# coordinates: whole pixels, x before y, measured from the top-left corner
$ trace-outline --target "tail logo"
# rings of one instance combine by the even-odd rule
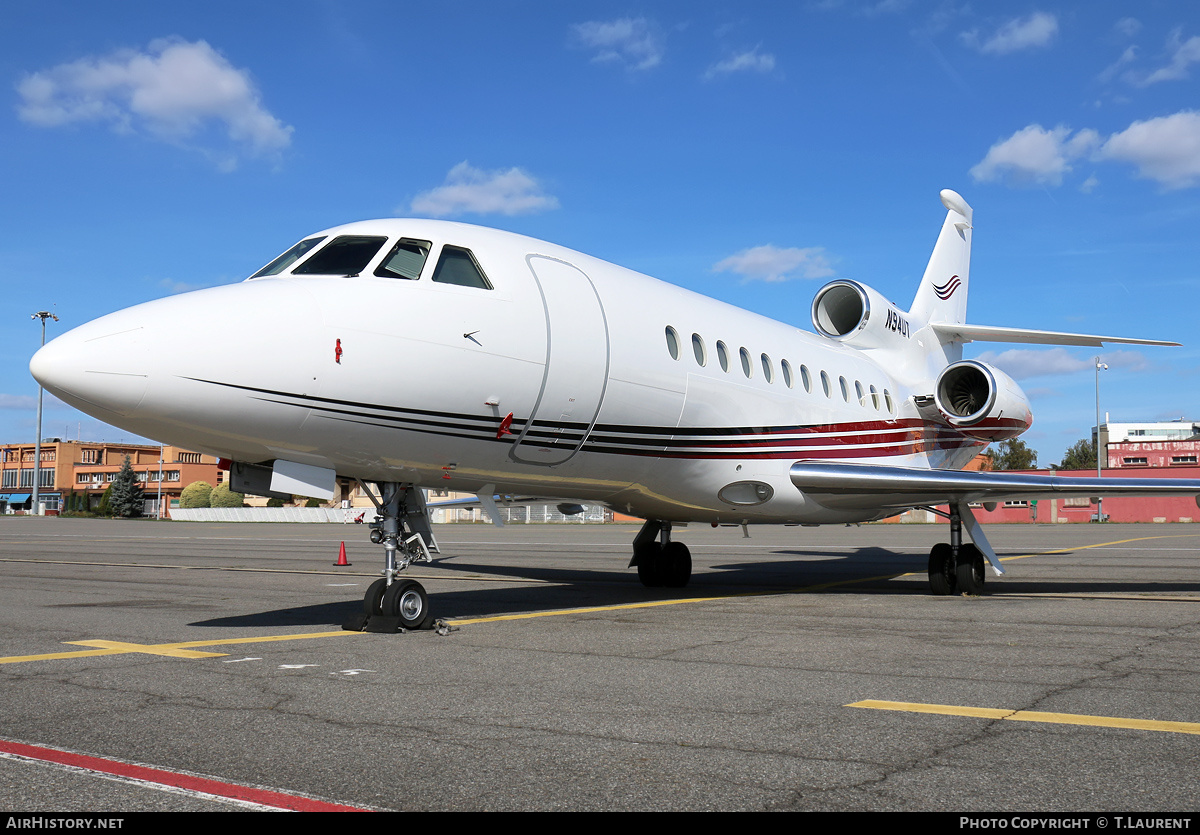
[[[940,300],[948,300],[961,285],[962,283],[957,275],[953,275],[944,285],[934,285],[933,290]]]

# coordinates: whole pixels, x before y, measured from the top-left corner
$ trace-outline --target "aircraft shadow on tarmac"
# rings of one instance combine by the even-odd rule
[[[560,566],[508,566],[460,561],[450,554],[434,560],[438,569],[536,581],[540,584],[511,587],[496,586],[456,591],[438,591],[438,579],[424,577],[435,617],[447,619],[481,617],[576,608],[622,605],[650,601],[728,595],[795,591],[826,594],[930,595],[924,577],[927,568],[924,554],[899,553],[876,547],[866,547],[851,551],[780,549],[752,562],[703,563],[686,589],[644,589],[632,569],[596,570],[566,569]],[[1087,594],[1130,595],[1200,593],[1200,582],[1182,582],[1166,578],[1160,581],[1146,578],[1082,579],[1078,576],[1021,578],[1019,567],[1000,581],[988,576],[990,592],[1006,594],[1081,595]],[[251,613],[195,622],[189,625],[215,627],[337,627],[361,609],[361,599]],[[900,585],[890,581],[904,574],[916,575]],[[1055,557],[1072,557],[1068,551]]]

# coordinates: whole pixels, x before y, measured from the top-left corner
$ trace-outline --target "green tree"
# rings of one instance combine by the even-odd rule
[[[108,493],[108,512],[117,517],[131,518],[141,516],[144,506],[144,498],[142,488],[138,483],[129,456],[126,456],[119,472],[111,483]]]
[[[229,487],[227,483],[220,483],[211,490],[209,501],[209,506],[216,508],[239,508],[244,506],[244,494],[232,491]]]
[[[210,496],[213,488],[211,484],[203,481],[197,481],[186,486],[181,493],[180,508],[206,508],[210,506]]]
[[[1097,466],[1094,444],[1089,439],[1080,439],[1065,452],[1062,462],[1053,468],[1067,470],[1094,470]]]
[[[989,453],[995,470],[1027,470],[1037,468],[1037,453],[1018,438],[1011,438],[1000,442],[995,449]]]

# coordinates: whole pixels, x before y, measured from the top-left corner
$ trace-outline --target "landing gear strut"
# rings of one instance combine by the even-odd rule
[[[682,588],[689,583],[691,572],[691,559],[689,550],[684,543],[670,540],[671,523],[658,520],[647,520],[635,538],[633,545],[634,554],[629,567],[637,567],[639,578],[644,586]]]
[[[401,580],[398,575],[413,562],[428,562],[432,560],[431,553],[440,551],[433,536],[423,494],[414,484],[387,482],[377,484],[380,496],[378,500],[365,484],[359,482],[360,486],[375,505],[378,515],[369,525],[371,542],[384,545],[385,559],[384,576],[369,587],[364,597],[362,613],[350,619],[342,628],[353,631],[392,632],[403,630],[428,628],[433,622],[426,591],[420,583],[412,580]]]
[[[950,524],[951,540],[949,544],[940,542],[932,548],[929,558],[928,573],[932,593],[936,595],[960,594],[974,596],[983,595],[985,580],[985,555],[997,574],[1002,574],[1003,570],[977,522],[966,505],[951,505],[948,517]],[[975,543],[962,543],[962,529],[964,522],[968,526]]]

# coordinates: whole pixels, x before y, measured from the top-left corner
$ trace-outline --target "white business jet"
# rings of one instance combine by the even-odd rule
[[[105,316],[54,339],[33,357],[30,368],[40,383],[67,403],[124,430],[227,459],[232,489],[261,495],[294,494],[331,499],[339,476],[358,480],[379,510],[371,540],[384,544],[386,569],[366,594],[362,621],[418,628],[431,620],[425,589],[399,572],[437,549],[421,487],[473,492],[494,521],[500,521],[494,497],[514,494],[594,502],[647,519],[633,543],[633,564],[645,586],[682,587],[690,580],[691,558],[685,544],[671,538],[673,524],[821,524],[878,520],[915,507],[947,507],[950,541],[933,546],[928,571],[934,594],[982,592],[986,559],[997,574],[1004,573],[970,507],[1017,497],[1200,494],[1200,481],[1069,478],[960,470],[986,443],[1018,436],[1033,422],[1026,395],[1004,371],[961,356],[964,342],[991,341],[1098,346],[1106,341],[1159,346],[1175,343],[965,324],[973,211],[960,194],[941,191],[946,218],[912,305],[905,311],[859,281],[835,280],[818,291],[812,306],[814,334],[564,248],[510,233],[451,222],[392,218],[347,224],[308,236],[244,282],[156,300]]]

